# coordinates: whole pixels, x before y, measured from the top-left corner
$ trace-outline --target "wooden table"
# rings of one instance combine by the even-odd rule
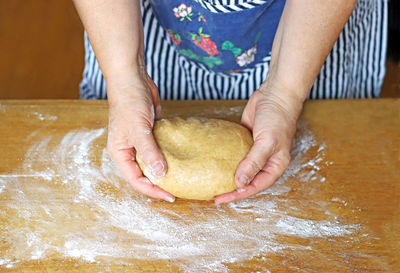
[[[400,272],[400,99],[311,101],[306,103],[300,122],[307,131],[316,143],[300,159],[308,163],[310,170],[303,166],[301,172],[272,187],[269,193],[248,201],[251,207],[240,205],[217,207],[211,202],[193,202],[178,200],[173,204],[149,200],[130,191],[128,187],[114,185],[124,185],[124,181],[110,169],[99,168],[105,158],[103,152],[106,140],[107,103],[103,101],[0,101],[0,272],[65,272],[145,272],[208,271],[214,271],[249,272]],[[182,241],[187,243],[186,235],[194,236],[193,243],[214,248],[209,250],[220,264],[216,265],[206,252],[185,258],[183,249],[172,257],[140,257],[139,253],[155,253],[151,246],[161,250],[156,234],[147,236],[146,250],[136,248],[145,240],[106,222],[122,221],[122,215],[99,213],[101,204],[116,205],[127,191],[134,200],[143,200],[132,205],[150,212],[149,216],[138,216],[142,220],[162,216],[167,226],[172,229],[171,222],[181,228]],[[238,121],[244,101],[164,101],[163,116],[181,115],[185,116],[198,115],[223,118]],[[225,230],[237,232],[238,243],[224,250],[223,237],[230,234],[213,235],[211,216],[236,225],[237,229],[227,225]],[[80,196],[74,183],[91,176],[86,185],[95,185],[98,196]],[[204,237],[194,233],[194,225],[203,222],[212,226],[204,226]],[[251,219],[254,209],[266,207],[265,216],[259,210],[257,218],[244,224],[242,219]],[[258,232],[271,230],[271,241],[262,237]],[[97,246],[92,254],[83,254],[76,251]],[[132,256],[117,253],[118,248],[131,251]],[[250,244],[246,246],[239,235],[248,236]],[[121,259],[108,255],[114,245],[114,251]],[[96,178],[90,171],[98,171],[103,180]],[[103,246],[104,254],[99,253],[99,247],[91,239]],[[66,241],[65,234],[72,235],[75,241]],[[179,240],[179,228],[171,238]],[[254,231],[254,237],[249,236],[246,226]],[[232,260],[226,259],[225,253],[232,253]],[[215,222],[216,230],[222,228],[221,223]],[[72,242],[83,242],[73,249]],[[135,222],[136,227],[143,229],[141,222]],[[293,228],[287,219],[295,219]],[[200,242],[200,238],[217,241]],[[89,152],[84,148],[91,141]],[[253,246],[261,242],[265,247]],[[160,222],[154,222],[163,230]],[[95,232],[102,232],[96,238]],[[106,227],[100,230],[97,225]],[[107,234],[116,236],[110,239]],[[273,204],[270,210],[267,204]],[[92,140],[87,139],[97,134]]]

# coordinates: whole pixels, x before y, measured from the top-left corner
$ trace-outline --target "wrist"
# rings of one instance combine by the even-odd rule
[[[303,105],[308,93],[304,91],[300,88],[298,89],[294,88],[292,89],[277,83],[272,84],[267,80],[260,86],[259,91],[266,96],[267,99],[275,103],[280,105],[290,117],[288,117],[294,121],[298,121],[297,120],[300,115],[303,108]]]
[[[279,90],[279,93],[286,95],[287,97],[291,97],[299,103],[304,103],[305,99],[306,99],[311,87],[310,85],[304,82],[298,81],[292,81],[295,80],[289,76],[291,75],[282,75],[273,71],[273,68],[268,75],[266,79],[261,86],[263,88],[267,88],[273,90]]]
[[[111,75],[105,79],[107,86],[107,92],[108,100],[110,104],[124,102],[124,100],[131,100],[128,98],[136,98],[141,97],[144,93],[148,92],[148,87],[146,83],[147,72],[144,66],[136,67],[132,69],[127,69],[118,74]]]
[[[126,82],[131,82],[132,80],[142,78],[144,73],[146,73],[146,69],[145,65],[144,56],[143,54],[138,54],[129,61],[125,60],[115,60],[106,67],[102,68],[104,77],[108,85],[113,85]]]

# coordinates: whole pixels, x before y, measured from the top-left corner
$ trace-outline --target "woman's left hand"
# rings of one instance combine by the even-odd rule
[[[252,131],[254,143],[248,154],[240,163],[236,171],[235,178],[235,183],[238,189],[232,192],[216,196],[214,200],[218,204],[240,200],[263,191],[269,187],[282,175],[289,165],[290,161],[290,153],[293,139],[296,129],[297,120],[302,108],[303,100],[299,99],[287,92],[278,92],[281,90],[272,90],[262,86],[259,90],[255,91],[250,98],[244,110],[242,117],[242,124]]]

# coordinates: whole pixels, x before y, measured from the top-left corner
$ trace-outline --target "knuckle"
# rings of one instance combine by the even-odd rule
[[[286,170],[289,166],[291,161],[291,157],[290,153],[286,153],[285,151],[281,157],[282,167]]]
[[[257,130],[254,135],[254,141],[261,144],[260,145],[260,146],[265,147],[271,147],[276,146],[280,137],[281,133],[280,131],[275,129],[271,128],[262,127]]]
[[[259,141],[262,146],[262,147],[267,148],[277,147],[279,142],[282,138],[282,131],[278,129],[270,128],[262,128],[256,133],[255,137],[255,141]]]
[[[149,154],[151,154],[151,153],[153,149],[153,145],[150,140],[144,139],[140,139],[135,143],[135,147],[138,152],[141,156]]]
[[[265,163],[267,162],[269,157],[276,152],[277,146],[277,142],[276,142],[271,139],[256,139],[253,146],[251,153],[251,159],[254,161],[262,168]]]
[[[277,171],[282,172],[282,173],[287,170],[290,164],[290,162],[291,158],[289,153],[283,152],[285,153],[280,153],[273,161],[274,164]]]
[[[139,148],[138,147],[137,152],[146,165],[154,163],[163,159],[162,155],[159,151],[157,146],[153,145],[150,143],[146,143]]]
[[[255,160],[253,158],[247,157],[247,164],[249,167],[249,171],[253,173],[251,174],[255,174],[257,173],[261,170],[263,166],[260,165],[262,164],[260,164]]]
[[[135,122],[131,128],[129,135],[130,135],[135,142],[139,142],[139,144],[142,142],[146,142],[152,134],[152,126],[150,122],[141,120],[142,121]]]

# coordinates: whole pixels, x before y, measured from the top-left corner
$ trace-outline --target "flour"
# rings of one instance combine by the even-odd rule
[[[291,235],[295,235],[306,238],[311,237],[321,237],[340,236],[352,234],[354,232],[361,226],[357,225],[342,225],[334,223],[328,221],[324,221],[316,222],[311,220],[299,219],[295,217],[282,217],[277,223],[276,225],[282,233],[290,234]]]
[[[37,117],[38,119],[42,121],[49,120],[57,120],[58,118],[57,116],[44,114],[37,112],[33,112],[33,115]]]
[[[4,211],[0,211],[0,229],[8,250],[0,253],[0,267],[16,267],[20,261],[47,259],[50,254],[75,259],[79,262],[116,263],[134,266],[132,259],[160,259],[171,260],[187,272],[228,272],[227,264],[245,262],[262,255],[266,265],[270,254],[286,256],[289,251],[319,251],[313,248],[320,238],[341,238],[351,242],[351,236],[363,229],[358,223],[342,223],[328,207],[338,199],[330,201],[312,201],[312,191],[317,191],[327,181],[320,173],[321,168],[326,165],[324,144],[318,143],[310,131],[302,124],[295,139],[290,167],[274,186],[264,192],[243,201],[220,206],[209,203],[183,201],[172,203],[154,201],[132,191],[117,170],[105,151],[105,129],[70,131],[61,140],[50,137],[36,140],[27,153],[19,172],[0,175],[0,197],[7,196]],[[312,215],[305,219],[297,216],[302,209],[309,205],[318,217]],[[303,195],[302,200],[310,199],[309,203],[301,204],[293,197],[293,186]],[[307,239],[311,243],[301,244],[285,238]],[[268,272],[268,268],[261,268],[262,272]],[[12,211],[17,213],[11,217]]]
[[[244,107],[242,106],[238,106],[234,107],[222,107],[213,109],[212,113],[219,116],[223,117],[228,115],[229,116],[235,116],[239,114],[240,115],[243,111]]]
[[[1,174],[0,177],[0,194],[3,192],[6,187],[6,181],[1,178]]]

